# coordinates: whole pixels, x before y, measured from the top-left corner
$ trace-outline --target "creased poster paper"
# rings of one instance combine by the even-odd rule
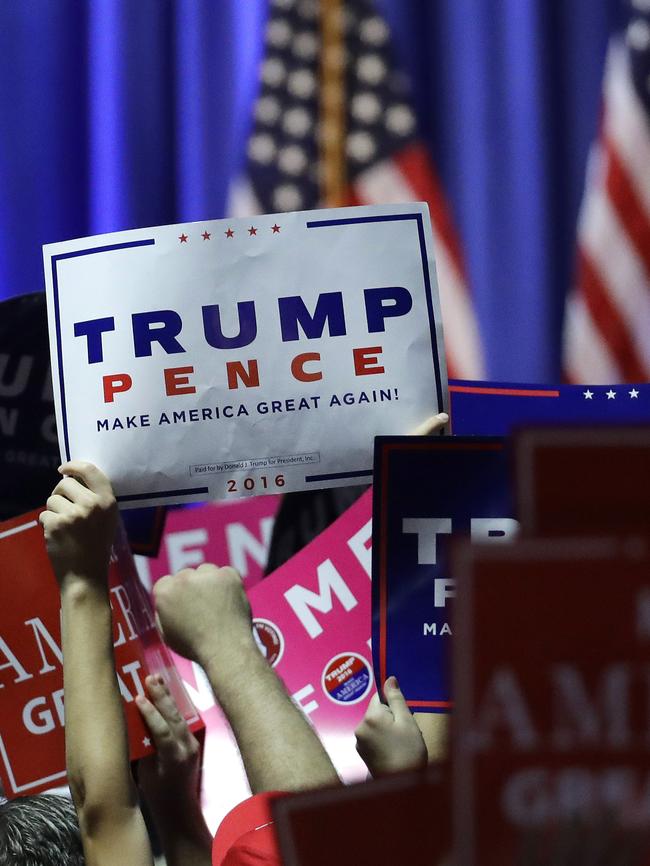
[[[374,434],[407,432],[431,415],[447,407],[447,384],[429,217],[425,203],[338,209],[260,216],[251,223],[233,219],[129,231],[45,246],[44,257],[57,425],[62,457],[91,460],[109,474],[121,506],[181,503],[350,484],[372,476],[372,442]]]

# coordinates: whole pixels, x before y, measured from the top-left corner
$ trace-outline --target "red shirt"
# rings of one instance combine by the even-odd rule
[[[282,866],[282,862],[271,812],[271,802],[279,796],[287,796],[282,792],[265,792],[251,797],[239,804],[224,818],[219,827],[213,843],[212,858],[213,866]]]
[[[278,846],[273,822],[261,828],[250,831],[239,838],[235,844],[230,848],[221,866],[281,866],[282,862]]]

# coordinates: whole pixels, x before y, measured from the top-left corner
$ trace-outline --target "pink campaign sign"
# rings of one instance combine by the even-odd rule
[[[158,558],[137,557],[138,572],[145,585],[150,587],[161,577],[188,567],[196,567],[205,561],[221,566],[228,564],[236,568],[242,575],[248,590],[263,578],[275,516],[281,500],[281,496],[259,496],[253,498],[222,504],[213,503],[169,510]]]
[[[284,681],[290,694],[316,728],[342,777],[347,781],[363,780],[368,772],[356,753],[353,731],[362,718],[374,689],[370,645],[371,619],[370,586],[371,558],[371,494],[370,490],[330,527],[288,562],[249,591],[259,646]],[[231,808],[250,794],[236,747],[200,669],[187,661],[175,657],[185,685],[202,715],[207,731],[204,770],[204,809],[213,830]]]

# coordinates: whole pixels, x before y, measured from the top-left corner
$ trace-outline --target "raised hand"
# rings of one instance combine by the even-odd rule
[[[48,552],[60,588],[64,682],[66,764],[68,779],[78,816],[85,861],[90,866],[123,866],[151,866],[153,860],[145,824],[139,806],[130,771],[126,725],[114,667],[112,621],[108,590],[108,567],[117,521],[117,507],[109,480],[99,469],[89,463],[74,461],[60,467],[62,478],[47,501],[47,508],[40,516]]]
[[[225,666],[233,654],[254,648],[250,607],[239,573],[231,567],[220,568],[210,564],[202,564],[196,569],[185,569],[172,576],[164,577],[153,586],[158,622],[166,643],[178,653],[205,666],[216,657]]]
[[[136,703],[151,733],[156,750],[156,754],[140,760],[138,767],[138,784],[150,808],[162,842],[168,866],[211,866],[212,837],[201,812],[199,793],[201,751],[199,743],[182,716],[162,676],[147,676],[145,683],[147,697],[137,696]]]
[[[155,584],[154,593],[158,621],[165,640],[176,652],[199,663],[204,669],[215,695],[235,735],[253,793],[278,790],[289,791],[339,783],[338,777],[330,759],[308,721],[287,693],[282,682],[260,653],[253,637],[250,607],[238,572],[231,568],[204,564],[195,569],[185,569],[174,576],[166,576]]]
[[[357,750],[373,777],[401,770],[412,769],[426,766],[428,757],[427,750],[422,734],[406,702],[395,677],[389,677],[384,684],[384,694],[388,704],[382,704],[377,693],[372,697],[364,718],[356,730]]]
[[[60,585],[68,578],[75,577],[92,580],[106,580],[111,547],[115,534],[117,522],[117,506],[109,480],[99,469],[92,464],[80,461],[72,461],[61,466],[59,470],[63,477],[55,487],[39,519],[44,531],[46,546],[57,579]]]

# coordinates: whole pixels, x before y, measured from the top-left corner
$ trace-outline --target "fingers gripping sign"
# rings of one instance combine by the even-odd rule
[[[180,785],[185,790],[191,789],[195,794],[198,786],[200,755],[199,742],[189,728],[178,708],[162,676],[158,675],[154,676],[150,675],[144,680],[148,697],[140,695],[136,698],[137,705],[151,733],[156,749],[156,755],[141,760],[139,767],[139,782],[148,800],[153,800],[161,789],[173,792],[174,797],[178,797]]]
[[[363,720],[356,730],[357,751],[374,777],[397,771],[425,766],[427,762],[427,749],[419,728],[408,707],[395,677],[389,677],[384,684],[384,695],[388,704],[382,704],[378,693],[374,695],[369,705]]]
[[[413,430],[413,435],[432,435],[441,432],[449,421],[449,417],[447,413],[443,412],[429,418]]]
[[[63,477],[53,490],[39,519],[44,531],[46,546],[59,584],[69,576],[106,578],[111,547],[115,535],[117,523],[117,506],[109,480],[97,467],[83,461],[74,461],[62,465],[59,470]]]
[[[140,760],[138,767],[138,783],[150,808],[161,839],[168,866],[182,866],[189,863],[199,866],[210,866],[212,837],[203,817],[200,804],[200,786],[201,746],[182,716],[162,676],[150,674],[145,681],[146,696],[137,696],[136,703],[149,729],[156,748],[156,754]]]

